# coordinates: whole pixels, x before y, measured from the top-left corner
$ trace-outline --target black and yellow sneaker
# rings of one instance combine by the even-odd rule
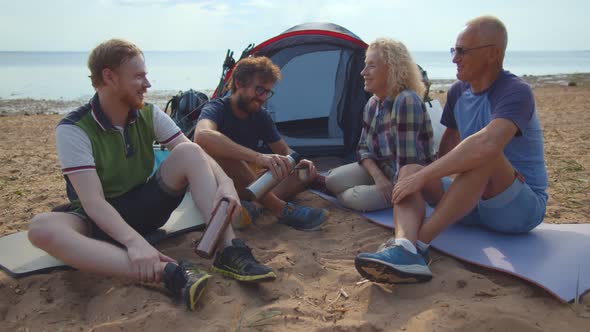
[[[259,282],[268,281],[276,279],[276,275],[273,270],[257,261],[253,256],[250,248],[245,244],[243,240],[237,239],[232,239],[232,245],[225,248],[220,252],[218,251],[215,259],[213,263],[212,270],[225,276],[230,277],[243,282]]]
[[[196,305],[204,290],[208,280],[211,276],[205,272],[202,271],[196,266],[190,262],[186,261],[180,261],[178,265],[169,262],[165,267],[164,272],[164,279],[166,287],[176,295],[179,296],[190,310],[194,310]]]

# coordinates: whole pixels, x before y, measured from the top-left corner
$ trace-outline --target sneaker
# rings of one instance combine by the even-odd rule
[[[429,249],[424,250],[424,251],[417,247],[417,251],[419,255],[421,255],[424,260],[429,267],[432,262],[432,260],[429,254]]]
[[[423,258],[427,265],[431,264],[432,260],[429,254],[429,250],[427,249],[423,251],[420,247],[416,246],[417,253]],[[395,237],[392,237],[378,247],[377,252],[379,252],[385,249],[395,246]]]
[[[388,248],[392,247],[396,245],[395,242],[395,237],[392,237],[387,240],[387,241],[383,243],[378,247],[377,252],[379,252]]]
[[[224,248],[222,252],[217,252],[212,268],[213,271],[240,281],[249,282],[257,282],[268,281],[276,279],[276,275],[273,270],[257,261],[253,256],[250,248],[245,244],[243,240],[233,238],[231,246]]]
[[[182,300],[190,310],[194,310],[197,303],[203,292],[208,280],[211,276],[205,272],[201,271],[197,266],[187,261],[180,261],[178,265],[169,262],[165,267],[164,272],[164,279],[166,287],[175,294],[180,296]]]
[[[383,249],[375,253],[361,253],[356,256],[355,261],[355,266],[358,272],[365,278],[378,283],[406,283],[423,282],[428,281],[432,278],[432,274],[422,255],[409,252],[403,247],[399,245],[394,245]]]
[[[321,226],[327,219],[329,215],[328,211],[324,209],[306,207],[302,206],[296,206],[291,203],[286,203],[278,222],[287,225],[301,231],[314,231],[319,230]]]
[[[232,220],[232,227],[235,229],[242,229],[246,228],[250,225],[256,223],[256,219],[261,216],[263,212],[263,208],[259,208],[252,202],[244,200],[241,200],[242,211],[238,216]]]

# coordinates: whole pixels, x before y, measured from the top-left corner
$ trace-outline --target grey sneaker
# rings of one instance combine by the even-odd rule
[[[286,204],[279,218],[278,217],[279,223],[287,225],[301,231],[314,231],[319,230],[322,224],[326,221],[329,216],[329,212],[325,209],[313,208],[301,206],[296,206],[291,203],[286,203]]]
[[[250,248],[240,239],[232,239],[232,245],[225,248],[221,251],[218,251],[211,269],[216,272],[243,282],[259,282],[272,280],[276,279],[276,275],[272,269],[258,262],[254,257]]]
[[[195,310],[196,303],[197,303],[203,292],[208,280],[211,276],[205,272],[201,271],[196,265],[188,261],[180,261],[178,265],[171,263],[166,264],[164,271],[164,279],[166,287],[177,296],[181,298],[182,302],[191,310]]]

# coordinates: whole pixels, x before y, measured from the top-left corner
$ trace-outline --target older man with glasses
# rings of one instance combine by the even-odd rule
[[[432,279],[427,252],[429,243],[449,225],[457,223],[485,228],[493,231],[512,234],[529,232],[543,221],[547,199],[547,174],[544,159],[542,131],[537,117],[533,93],[529,84],[502,68],[507,42],[507,33],[504,24],[496,17],[484,16],[470,20],[458,35],[455,47],[450,50],[457,68],[457,81],[449,89],[441,123],[447,127],[441,140],[438,159],[428,166],[408,165],[402,168],[397,182],[392,192],[394,206],[395,236],[380,247],[377,253],[360,253],[354,262],[360,274],[373,281],[389,283],[426,281]],[[434,212],[425,220],[425,203],[435,206]]]
[[[195,139],[220,165],[233,180],[242,201],[242,219],[234,221],[234,227],[244,226],[252,222],[266,209],[279,218],[278,222],[298,230],[307,231],[318,230],[328,217],[327,210],[294,205],[285,201],[305,189],[318,175],[313,163],[308,160],[301,160],[297,167],[307,168],[310,176],[306,182],[302,181],[292,172],[293,168],[287,156],[293,152],[279,134],[275,124],[263,105],[273,94],[272,88],[281,77],[280,69],[267,57],[249,57],[239,61],[233,70],[230,80],[231,96],[213,100],[204,106],[196,127]],[[274,178],[280,182],[273,190],[255,202],[246,200],[249,196],[245,189],[251,183],[256,180],[259,174],[271,169]],[[260,147],[261,142],[267,145],[273,153],[262,153]]]

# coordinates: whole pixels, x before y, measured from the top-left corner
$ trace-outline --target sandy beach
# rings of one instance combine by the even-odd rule
[[[256,285],[244,285],[214,273],[195,313],[188,311],[173,299],[163,286],[135,282],[74,271],[59,271],[15,279],[0,271],[0,331],[325,331],[590,331],[590,304],[586,296],[579,305],[563,304],[543,290],[514,277],[464,263],[434,251],[432,264],[433,280],[424,284],[389,286],[365,282],[354,268],[353,259],[359,251],[373,251],[390,236],[390,231],[369,222],[361,216],[339,209],[312,193],[306,192],[297,196],[297,202],[330,210],[331,217],[320,232],[304,233],[275,223],[273,217],[266,215],[260,224],[237,233],[252,247],[256,258],[275,269],[278,276],[277,281]],[[0,152],[0,236],[26,230],[31,217],[66,201],[65,186],[55,152],[54,129],[64,110],[76,107],[81,102],[22,99],[0,99],[0,139],[4,145]],[[545,223],[590,223],[590,111],[590,73],[533,77],[524,77],[533,87],[545,140],[545,154],[549,177],[549,199]],[[194,232],[162,242],[156,247],[171,257],[191,259],[207,270],[212,262],[196,257],[192,246],[201,237],[202,232]],[[432,92],[444,104],[445,92],[441,81]],[[164,110],[166,98],[160,96],[152,100]]]

